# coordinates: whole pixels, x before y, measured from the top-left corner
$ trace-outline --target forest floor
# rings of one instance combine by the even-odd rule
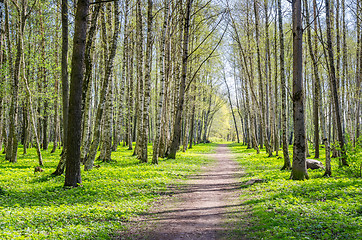
[[[173,197],[162,200],[155,204],[149,212],[132,220],[131,225],[127,232],[120,233],[120,239],[156,239],[160,240],[177,239],[203,239],[207,240],[218,239],[244,239],[244,234],[241,230],[244,223],[242,218],[247,216],[247,211],[242,205],[240,198],[241,190],[239,181],[243,173],[226,144],[219,144],[216,149],[216,153],[208,154],[216,162],[203,168],[200,174],[192,175],[182,187],[174,190]]]

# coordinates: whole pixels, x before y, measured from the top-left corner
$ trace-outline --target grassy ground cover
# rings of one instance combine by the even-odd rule
[[[36,152],[31,148],[27,155],[21,155],[23,149],[19,149],[18,163],[12,164],[4,160],[4,155],[0,155],[0,239],[110,239],[113,233],[119,230],[124,230],[124,224],[133,216],[146,212],[152,202],[166,192],[168,185],[175,183],[198,170],[203,165],[211,161],[204,155],[199,153],[208,153],[213,151],[215,144],[200,144],[185,153],[178,153],[177,160],[160,159],[160,163],[156,166],[149,164],[140,164],[136,158],[131,156],[132,152],[121,148],[112,154],[113,163],[98,163],[100,167],[88,172],[82,172],[83,187],[68,189],[63,188],[64,176],[54,177],[50,176],[58,163],[60,150],[53,154],[49,154],[49,151],[43,151],[44,167],[44,172],[34,174],[34,168],[37,164]]]
[[[233,152],[237,153],[237,160],[245,171],[245,175],[241,179],[242,183],[252,179],[265,179],[265,182],[242,187],[241,197],[243,201],[242,212],[252,212],[248,216],[244,214],[242,231],[250,239],[362,239],[362,179],[350,176],[345,171],[338,168],[338,160],[332,158],[332,177],[327,178],[322,177],[324,170],[308,170],[310,179],[305,181],[296,181],[288,180],[290,176],[290,171],[279,171],[283,164],[283,159],[275,157],[268,158],[263,150],[258,156],[254,150],[247,149],[239,144],[231,144],[230,146]],[[321,161],[325,162],[325,155],[321,155]],[[325,150],[321,148],[321,154]],[[292,153],[292,147],[289,152]]]

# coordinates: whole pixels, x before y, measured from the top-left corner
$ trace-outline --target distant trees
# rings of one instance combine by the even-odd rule
[[[59,147],[63,147],[55,175],[63,174],[68,157],[68,120],[77,115],[69,116],[69,103],[81,102],[81,124],[77,131],[71,131],[77,136],[72,140],[79,141],[78,130],[81,130],[80,158],[85,170],[92,170],[95,160],[112,161],[111,153],[122,145],[133,151],[140,162],[149,162],[149,144],[153,143],[152,162],[156,165],[160,157],[175,158],[179,149],[184,151],[196,144],[208,141],[217,112],[227,104],[231,109],[230,122],[226,123],[229,139],[242,142],[259,152],[265,146],[268,156],[279,155],[282,146],[284,163],[282,169],[291,169],[289,144],[294,143],[293,163],[303,165],[303,143],[314,147],[314,157],[319,158],[319,147],[324,139],[328,140],[334,157],[341,157],[341,165],[348,165],[345,154],[346,145],[357,144],[361,128],[361,88],[362,64],[360,20],[360,0],[346,8],[345,0],[334,1],[333,7],[325,1],[326,11],[315,1],[311,2],[305,1],[301,8],[306,17],[299,21],[305,32],[304,39],[298,35],[298,44],[305,40],[307,48],[303,56],[304,61],[293,68],[293,52],[292,41],[302,30],[291,31],[290,6],[282,7],[282,1],[244,0],[237,4],[229,2],[225,5],[204,0],[141,1],[137,0],[97,1],[89,3],[84,43],[84,71],[81,87],[82,97],[70,100],[68,70],[73,71],[73,65],[68,63],[68,57],[76,57],[68,49],[76,50],[73,42],[67,40],[75,35],[75,23],[67,16],[75,16],[82,1],[75,4],[66,0],[52,1],[21,0],[17,1],[0,0],[1,25],[0,48],[0,147],[9,161],[16,162],[19,142],[23,145],[25,155],[29,147],[37,147],[39,164],[46,163],[46,159],[42,159],[40,149],[47,149],[48,144],[53,144],[52,153]],[[229,76],[221,76],[222,63],[226,58],[232,71],[225,71]],[[346,15],[356,20],[356,29],[347,25]],[[292,114],[293,107],[304,111],[304,123],[298,111]],[[222,96],[226,89],[224,78],[230,94]]]
[[[0,145],[9,161],[16,162],[19,140],[24,146],[24,155],[28,148],[34,146],[38,148],[39,165],[46,164],[46,159],[42,159],[40,149],[47,150],[49,144],[54,144],[50,150],[54,153],[57,147],[63,147],[57,168],[53,174],[60,175],[66,172],[65,186],[77,186],[81,183],[80,165],[84,164],[84,170],[91,170],[97,158],[103,161],[112,161],[111,154],[121,145],[133,149],[135,141],[135,153],[142,163],[148,161],[148,143],[154,141],[153,163],[157,164],[159,157],[175,157],[181,145],[184,152],[189,145],[207,142],[214,115],[223,103],[217,80],[213,75],[218,70],[211,67],[220,59],[217,50],[226,31],[219,35],[225,12],[209,1],[164,1],[162,5],[150,0],[146,3],[137,0],[101,1],[90,2],[83,0],[73,3],[66,0],[50,1],[23,0],[19,1],[0,1],[0,9],[5,21],[1,25],[0,57],[1,64],[0,101]],[[75,16],[75,21],[70,21],[69,16]],[[153,26],[158,24],[162,26],[161,30]],[[69,65],[68,56],[73,60]],[[73,41],[68,41],[69,37],[73,37]],[[72,28],[72,34],[67,33]],[[71,72],[69,79],[68,68]]]
[[[296,2],[284,9],[281,1],[271,1],[246,0],[237,5],[227,5],[230,12],[230,20],[233,26],[230,63],[237,62],[237,69],[235,73],[241,81],[235,83],[235,101],[245,121],[238,123],[238,127],[246,126],[242,136],[248,147],[254,147],[257,151],[265,145],[268,156],[274,151],[278,153],[278,139],[281,139],[284,159],[283,169],[290,169],[291,165],[289,157],[288,144],[294,144],[293,165],[297,163],[297,159],[305,159],[304,154],[307,150],[306,144],[313,145],[315,158],[319,158],[319,148],[324,139],[330,140],[333,157],[339,157],[342,165],[348,165],[345,157],[346,144],[355,144],[361,127],[358,123],[361,119],[360,108],[361,97],[360,92],[360,62],[362,58],[360,52],[360,13],[359,0],[348,10],[345,5],[345,0],[334,1],[333,6],[331,2],[324,1],[319,4],[316,0],[312,2],[304,1],[300,10],[306,17],[300,21],[301,26],[298,31],[290,31],[290,25],[294,19],[287,16]],[[307,45],[308,54],[303,53],[303,58],[299,57],[300,61],[297,68],[292,68],[292,59],[296,50],[290,45],[299,32],[299,46],[304,40]],[[357,24],[355,29],[346,26],[346,11],[356,20]],[[292,113],[292,102],[301,111]],[[271,32],[274,32],[273,44],[269,45]],[[305,126],[305,134],[297,135],[302,131]],[[304,111],[304,123],[300,116]],[[302,160],[300,170],[305,168]],[[264,138],[269,141],[270,151],[268,151],[268,143]],[[250,9],[254,9],[254,14],[250,14]],[[260,114],[256,114],[255,109],[260,110]],[[294,124],[297,120],[301,120],[299,124]],[[305,31],[305,38],[301,37]],[[348,54],[355,51],[355,55]],[[255,143],[260,143],[258,148]],[[357,37],[353,36],[357,31]],[[350,69],[356,69],[355,73]]]

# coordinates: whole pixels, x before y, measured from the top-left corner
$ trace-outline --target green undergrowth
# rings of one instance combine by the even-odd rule
[[[120,147],[117,152],[112,153],[112,163],[106,163],[96,162],[101,166],[88,172],[82,171],[83,186],[71,189],[63,189],[64,176],[51,177],[51,173],[54,171],[59,159],[60,149],[53,154],[43,150],[44,172],[34,174],[34,168],[38,164],[35,150],[30,148],[27,154],[23,156],[21,147],[19,151],[18,162],[14,164],[7,162],[3,154],[0,155],[0,239],[107,239],[112,238],[114,233],[121,230],[125,230],[125,222],[129,221],[131,217],[147,212],[152,202],[156,201],[161,196],[170,192],[167,187],[173,184],[181,184],[183,179],[199,170],[201,166],[211,161],[204,155],[199,153],[208,153],[213,152],[215,144],[200,144],[185,153],[180,152],[175,160],[160,159],[159,165],[145,164],[140,164],[136,157],[131,156],[133,152]],[[151,150],[148,157],[151,158]]]
[[[230,144],[232,151],[237,154],[237,159],[246,173],[240,180],[244,183],[251,179],[263,179],[263,182],[250,185],[242,184],[242,202],[241,210],[251,213],[245,217],[242,232],[250,239],[362,239],[362,179],[351,176],[345,169],[338,168],[338,159],[332,159],[332,177],[323,177],[324,170],[308,170],[310,180],[296,181],[289,180],[290,171],[280,171],[284,159],[276,157],[267,158],[264,150],[258,156],[254,150],[247,149],[239,144]],[[325,162],[324,148],[321,148],[321,162]],[[292,147],[289,152],[292,153]]]

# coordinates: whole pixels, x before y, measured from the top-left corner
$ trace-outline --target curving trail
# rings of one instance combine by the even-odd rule
[[[162,206],[157,206],[143,219],[138,219],[140,226],[135,227],[120,239],[155,239],[159,240],[198,239],[202,240],[225,239],[243,239],[243,235],[240,229],[236,231],[240,224],[242,214],[241,210],[241,203],[238,197],[240,193],[240,184],[239,180],[242,173],[237,163],[232,160],[233,156],[230,152],[226,145],[221,144],[216,149],[216,153],[211,155],[215,160],[214,164],[205,168],[201,174],[192,176],[188,181],[184,189],[176,190],[176,196],[164,202]]]

